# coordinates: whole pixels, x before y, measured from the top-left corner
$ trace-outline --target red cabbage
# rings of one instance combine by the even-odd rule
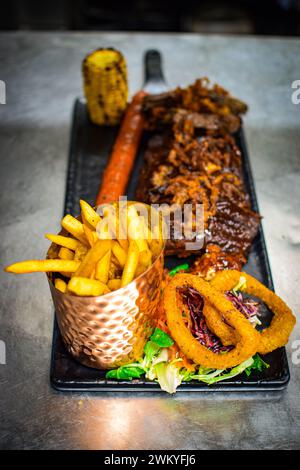
[[[198,291],[191,287],[187,287],[181,288],[179,290],[182,296],[183,301],[187,306],[189,310],[190,315],[192,324],[190,330],[193,335],[199,342],[201,344],[216,353],[227,352],[233,348],[230,346],[223,346],[219,338],[210,331],[206,323],[203,313],[204,300],[202,296]]]
[[[259,303],[249,298],[244,298],[241,292],[235,293],[231,291],[227,291],[226,294],[227,299],[231,301],[235,308],[241,312],[250,322],[255,324],[260,323],[257,317],[259,308]]]

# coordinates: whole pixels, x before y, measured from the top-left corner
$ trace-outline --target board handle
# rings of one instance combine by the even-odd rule
[[[144,58],[145,77],[143,89],[147,92],[151,94],[155,94],[160,93],[167,91],[167,85],[163,74],[162,67],[162,60],[160,52],[157,50],[152,49],[146,51]]]

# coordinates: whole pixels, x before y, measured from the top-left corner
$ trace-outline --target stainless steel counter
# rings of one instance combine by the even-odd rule
[[[216,81],[249,104],[250,111],[245,119],[246,133],[276,290],[299,315],[300,254],[300,106],[291,102],[291,83],[300,78],[300,40],[269,39],[244,37],[155,34],[10,33],[0,35],[0,79],[6,81],[7,105],[0,105],[1,266],[17,260],[44,257],[48,244],[42,234],[57,231],[63,209],[71,112],[74,99],[81,94],[81,60],[88,51],[101,46],[113,46],[122,50],[128,62],[131,93],[142,84],[142,55],[151,46],[163,52],[166,77],[171,86],[191,83],[197,77],[205,75]],[[49,387],[49,373],[53,311],[45,275],[34,274],[21,277],[1,273],[0,340],[6,344],[6,365],[0,364],[0,448],[85,449],[129,449],[292,448],[300,448],[300,364],[291,364],[292,342],[300,338],[300,323],[296,326],[287,349],[291,368],[291,381],[287,390],[281,396],[266,394],[212,394],[178,393],[172,397],[165,394],[111,393],[85,394],[59,393]]]

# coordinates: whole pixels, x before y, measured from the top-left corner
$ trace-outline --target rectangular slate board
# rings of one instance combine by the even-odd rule
[[[102,174],[109,157],[110,151],[118,130],[117,128],[98,127],[90,122],[84,100],[77,99],[74,107],[65,204],[65,212],[74,215],[78,215],[80,211],[79,200],[84,199],[93,205],[95,200]],[[157,383],[141,379],[127,381],[105,380],[105,371],[89,368],[80,364],[68,354],[63,344],[56,320],[55,319],[54,328],[50,378],[52,386],[58,390],[71,391],[162,391]],[[183,383],[177,391],[224,391],[271,391],[282,390],[287,386],[290,376],[285,348],[281,348],[263,357],[270,367],[261,373],[253,373],[249,378],[244,374],[210,386],[197,381]],[[262,229],[261,225],[259,232],[253,244],[245,270],[273,290],[273,283]],[[243,130],[241,130],[235,138],[242,152],[244,179],[245,184],[250,197],[253,210],[258,211],[256,196]],[[143,163],[143,155],[147,136],[145,134],[128,187],[128,199],[133,201],[139,170]],[[180,263],[179,259],[173,256],[165,258],[166,267],[171,268]],[[264,308],[263,315],[263,324],[268,324],[272,315]]]

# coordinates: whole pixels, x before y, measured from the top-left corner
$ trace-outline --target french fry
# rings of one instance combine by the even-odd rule
[[[122,248],[127,252],[129,245],[129,243],[127,237],[127,217],[125,207],[122,206],[121,202],[120,205],[117,209],[116,228],[117,234],[117,239]]]
[[[121,279],[113,279],[109,280],[107,284],[109,289],[112,291],[119,289],[121,286]]]
[[[95,275],[96,269],[94,268],[90,276],[90,279],[95,279]]]
[[[54,259],[47,259],[45,260],[29,260],[12,264],[12,265],[6,267],[5,271],[10,273],[19,274],[37,272],[74,272],[78,269],[80,265],[79,261],[70,260]]]
[[[141,223],[140,218],[136,210],[133,205],[132,205],[128,207],[127,215],[128,221],[128,236],[130,240],[134,240],[136,243],[138,247],[139,251],[144,251],[148,249],[148,245],[146,240],[145,238],[144,227]]]
[[[150,244],[150,248],[152,252],[155,257],[159,255],[162,250],[163,245],[162,241],[158,240],[152,240]]]
[[[117,261],[117,260],[113,254],[112,252],[111,259],[109,270],[109,279],[114,279],[119,277],[122,273],[122,269]]]
[[[148,249],[139,253],[139,263],[146,267],[148,267],[151,265],[152,259],[152,252]]]
[[[137,268],[135,272],[135,278],[139,277],[140,275],[146,271],[147,267],[141,264],[138,264]]]
[[[125,249],[126,253],[128,250],[129,244],[127,239],[117,238],[118,242],[124,251]]]
[[[84,224],[83,226],[85,235],[90,246],[92,247],[95,243],[95,239],[93,233],[97,233],[93,231],[88,227],[88,226]]]
[[[109,205],[103,208],[103,214],[105,218],[109,231],[111,234],[113,239],[116,239],[117,227],[117,214],[116,209],[113,205]]]
[[[108,250],[102,258],[97,262],[95,272],[95,278],[105,284],[107,284],[109,276],[109,271],[111,256],[111,250]]]
[[[120,204],[116,203],[108,207],[103,207],[103,219],[87,202],[80,200],[82,222],[70,215],[66,215],[62,220],[61,225],[68,232],[69,236],[48,234],[44,236],[58,246],[58,254],[53,250],[48,253],[51,259],[41,260],[30,260],[12,264],[6,267],[5,271],[18,274],[36,272],[58,272],[70,280],[58,278],[54,281],[55,287],[62,292],[71,292],[77,295],[101,295],[123,287],[145,271],[152,264],[153,254],[157,254],[161,251],[163,244],[161,233],[158,240],[153,239],[153,235],[146,222],[146,215],[142,216],[144,210],[135,208],[136,202],[125,206],[123,212]],[[130,229],[127,234],[126,225]],[[52,256],[58,256],[57,260]]]
[[[75,251],[78,246],[82,244],[81,243],[73,238],[60,235],[49,234],[45,234],[45,237],[55,244],[68,248],[71,250]]]
[[[111,292],[111,291],[107,285],[105,285],[105,287],[103,291],[103,295]]]
[[[57,289],[63,293],[65,293],[67,289],[67,285],[66,282],[59,278],[56,278],[55,281],[55,285],[56,289]]]
[[[71,250],[65,247],[61,247],[58,253],[58,257],[61,259],[68,260],[73,260],[74,258],[74,252]]]
[[[87,253],[88,251],[88,247],[80,243],[77,247],[75,251],[74,260],[77,260],[82,261],[82,260]]]
[[[115,241],[113,241],[112,246],[112,251],[121,267],[123,268],[125,266],[127,255],[125,250],[120,246],[119,242]]]
[[[84,231],[83,224],[78,220],[69,214],[62,219],[61,223],[62,227],[66,230],[72,235],[86,245],[87,243],[86,237]]]
[[[76,277],[89,277],[92,273],[96,266],[96,264],[104,255],[107,251],[111,249],[111,240],[98,240],[95,244],[87,253],[84,257],[80,265],[75,274]]]
[[[67,278],[71,278],[73,274],[74,273],[61,271],[60,274]]]
[[[149,244],[152,252],[154,256],[158,256],[160,253],[162,249],[164,244],[163,229],[163,224],[162,215],[160,212],[158,223],[154,230],[154,234],[153,238]]]
[[[67,287],[68,291],[79,296],[98,296],[103,294],[107,287],[106,285],[97,280],[74,276],[69,282]]]
[[[99,240],[98,233],[96,231],[92,231],[93,238],[94,244]]]
[[[131,240],[129,246],[128,253],[125,265],[123,271],[122,275],[121,286],[123,287],[130,283],[133,279],[135,274],[136,269],[138,265],[139,253],[139,249],[135,241]]]
[[[138,216],[139,224],[141,225],[143,231],[144,237],[148,242],[152,240],[153,238],[153,234],[148,224],[148,217],[146,220],[143,214],[139,216],[136,210],[137,207],[143,207],[143,204],[141,203],[137,203],[139,204],[134,204],[133,208],[134,208],[136,212],[136,216]],[[146,210],[148,216],[148,212],[144,207],[144,210]],[[152,210],[151,213],[150,217],[152,217]]]
[[[98,224],[101,220],[100,216],[97,213],[88,203],[83,200],[80,200],[80,205],[82,214],[82,218],[84,222],[85,220],[89,225],[95,229],[96,229]]]
[[[100,223],[98,225],[96,230],[98,238],[98,239],[105,240],[111,240],[113,237],[108,225],[107,220],[103,219],[102,219]]]

